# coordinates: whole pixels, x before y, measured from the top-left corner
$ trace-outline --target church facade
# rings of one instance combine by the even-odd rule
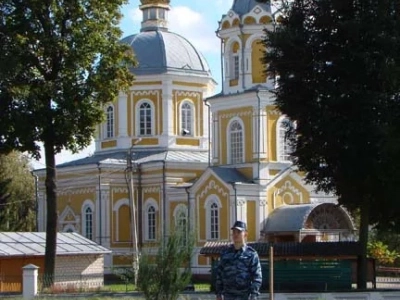
[[[217,34],[221,41],[221,59],[223,64],[222,91],[215,93],[215,84],[205,59],[187,39],[168,30],[169,0],[140,0],[143,18],[141,31],[121,41],[131,45],[139,64],[131,70],[137,78],[128,93],[121,93],[118,98],[104,107],[106,121],[98,126],[95,152],[92,156],[63,164],[57,166],[58,205],[58,232],[73,231],[78,232],[113,251],[105,260],[106,271],[112,273],[114,268],[130,266],[135,255],[140,251],[156,251],[160,241],[168,237],[170,232],[178,230],[194,232],[196,240],[196,251],[191,266],[194,274],[210,274],[210,261],[198,253],[207,241],[230,241],[230,228],[236,219],[247,222],[250,241],[335,241],[352,239],[355,227],[348,213],[336,204],[334,196],[316,193],[313,186],[307,185],[290,160],[290,148],[285,140],[285,122],[289,121],[275,107],[272,91],[274,87],[273,82],[267,78],[260,60],[264,50],[261,44],[264,28],[272,30],[273,18],[270,5],[253,0],[234,0],[232,7],[222,18],[218,25]],[[35,170],[41,179],[39,195],[39,231],[45,231],[46,220],[44,182],[44,170]]]

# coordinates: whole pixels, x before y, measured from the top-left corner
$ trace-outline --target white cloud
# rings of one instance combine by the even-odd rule
[[[176,6],[171,9],[169,16],[169,27],[172,32],[175,32],[185,37],[202,53],[218,53],[220,49],[220,42],[215,34],[218,24],[216,21],[207,19],[204,15],[197,12],[186,6]]]
[[[128,15],[130,19],[134,21],[136,23],[140,23],[142,20],[142,11],[138,8],[130,10],[129,11]]]
[[[216,37],[215,32],[218,26],[218,21],[206,18],[205,14],[196,11],[187,6],[173,6],[170,11],[168,18],[170,31],[180,34],[191,42],[198,50],[204,54],[210,53],[215,54],[219,53],[220,49],[220,40]],[[134,23],[139,24],[142,20],[142,12],[138,7],[129,11],[128,16]]]

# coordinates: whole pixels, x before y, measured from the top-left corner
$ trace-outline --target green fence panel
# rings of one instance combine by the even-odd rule
[[[342,290],[351,289],[352,280],[351,267],[351,261],[347,260],[327,261],[322,260],[314,261],[289,260],[285,261],[274,261],[274,289],[277,290],[299,291],[314,290],[321,290],[325,291],[332,290]],[[263,282],[262,289],[267,290],[269,289],[270,279],[270,267],[268,261],[262,261]]]
[[[347,290],[351,289],[352,281],[352,269],[350,260],[316,260],[312,261],[306,260],[280,260],[274,262],[274,291],[332,291]],[[261,290],[268,291],[270,283],[270,270],[269,261],[263,260],[261,261],[263,280]],[[212,288],[215,287],[217,260],[213,261],[212,265],[211,284]]]

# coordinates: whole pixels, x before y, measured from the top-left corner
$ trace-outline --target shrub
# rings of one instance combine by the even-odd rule
[[[142,253],[139,263],[138,282],[138,289],[143,292],[146,299],[153,300],[175,300],[190,282],[191,278],[190,262],[194,247],[194,238],[188,238],[184,233],[174,232],[168,238],[162,242],[156,255],[151,255],[148,253]]]

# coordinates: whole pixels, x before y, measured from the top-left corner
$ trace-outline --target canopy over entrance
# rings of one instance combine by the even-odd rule
[[[273,242],[286,242],[291,241],[296,242],[341,241],[351,241],[355,240],[355,228],[351,218],[345,209],[333,203],[315,203],[313,204],[289,205],[282,206],[276,209],[269,215],[264,229],[262,235],[266,241]]]

